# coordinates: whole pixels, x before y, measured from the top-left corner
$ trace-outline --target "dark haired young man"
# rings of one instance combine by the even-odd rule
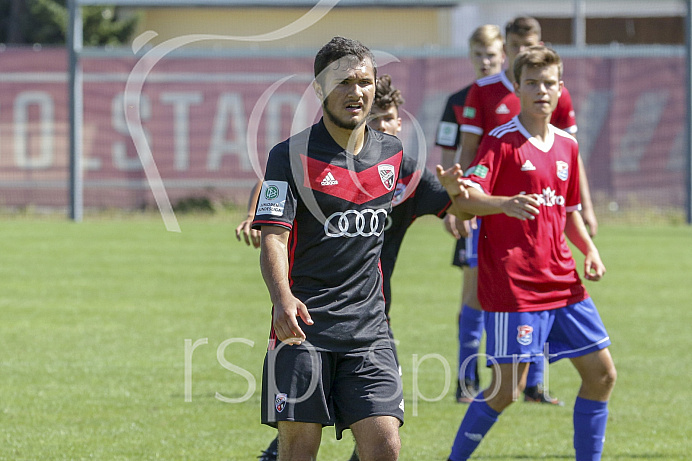
[[[375,96],[376,68],[371,50],[355,40],[336,37],[318,51],[315,61],[314,89],[322,103],[323,117],[317,124],[277,145],[270,152],[252,227],[261,229],[261,270],[273,304],[271,330],[262,383],[262,422],[279,428],[279,460],[311,460],[317,457],[323,425],[335,425],[338,439],[346,427],[352,430],[361,459],[396,460],[400,451],[399,427],[403,422],[403,394],[395,356],[388,333],[379,259],[387,217],[390,212],[403,155],[402,143],[396,138],[368,128],[367,119]]]
[[[417,160],[404,156],[392,204],[393,208],[387,219],[384,235],[384,241],[380,258],[383,282],[383,291],[385,299],[385,313],[389,322],[390,318],[389,314],[392,302],[391,287],[391,277],[404,236],[408,228],[417,217],[430,214],[442,217],[450,206],[450,198],[433,173],[424,168],[419,168]],[[399,108],[404,102],[401,92],[392,85],[391,76],[384,74],[377,79],[375,96],[368,120],[368,125],[375,130],[394,136],[400,133],[402,125]],[[274,439],[260,457],[260,461],[273,461],[277,459],[278,439]],[[350,461],[359,461],[357,451],[355,449]],[[392,340],[392,347],[396,354],[395,346]],[[389,333],[393,340],[391,327]]]

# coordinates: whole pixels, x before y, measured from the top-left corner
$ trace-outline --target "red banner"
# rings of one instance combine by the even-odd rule
[[[153,197],[139,156],[144,152],[131,135],[141,129],[170,200],[203,195],[213,198],[242,201],[264,165],[269,148],[292,133],[304,128],[319,117],[319,105],[311,89],[312,57],[166,57],[158,61],[130,58],[83,58],[84,80],[83,136],[85,207],[152,207]],[[565,80],[574,100],[579,128],[578,137],[594,194],[601,199],[652,202],[660,205],[682,206],[684,201],[684,57],[605,58],[596,56],[565,59]],[[63,49],[40,50],[5,49],[0,60],[0,206],[67,206],[69,186],[67,56]],[[403,138],[408,151],[425,151],[429,167],[439,162],[439,151],[434,145],[434,134],[448,95],[473,81],[473,73],[467,58],[427,57],[407,58],[380,67],[379,73],[389,73],[405,97]],[[415,124],[422,128],[424,149],[417,148]],[[122,102],[127,89],[128,109]]]

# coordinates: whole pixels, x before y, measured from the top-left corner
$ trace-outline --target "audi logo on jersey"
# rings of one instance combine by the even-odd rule
[[[368,237],[381,235],[385,228],[387,217],[387,211],[384,209],[365,209],[361,210],[349,210],[342,212],[335,212],[326,219],[324,226],[325,234],[329,237]]]

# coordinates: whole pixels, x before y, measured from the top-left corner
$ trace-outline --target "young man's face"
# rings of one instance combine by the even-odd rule
[[[363,124],[371,108],[375,92],[375,76],[373,62],[368,58],[360,60],[353,56],[346,56],[330,64],[315,83],[315,89],[322,102],[324,115],[331,123],[340,128],[352,130]]]
[[[501,72],[505,56],[502,42],[497,40],[488,46],[476,43],[472,44],[470,50],[470,58],[476,74],[476,78],[480,78]]]
[[[562,91],[563,83],[559,77],[558,65],[550,65],[537,68],[524,67],[521,74],[521,78],[519,82],[515,82],[515,91],[520,100],[522,114],[539,116],[542,117],[551,115],[557,105],[558,100]]]
[[[520,52],[529,47],[541,44],[541,41],[539,36],[535,34],[530,34],[525,36],[521,36],[511,33],[507,35],[505,45],[505,51],[510,71],[512,71],[513,64],[516,57]]]
[[[395,104],[391,104],[387,109],[383,109],[376,105],[373,105],[368,120],[368,125],[375,130],[396,136],[401,130],[401,119],[398,114],[398,109]]]

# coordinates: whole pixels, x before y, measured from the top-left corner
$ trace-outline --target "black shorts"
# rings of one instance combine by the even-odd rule
[[[404,408],[402,386],[394,354],[391,348],[374,349],[362,352],[325,352],[302,346],[288,346],[282,345],[267,352],[264,363],[262,386],[261,423],[276,427],[278,421],[291,421],[322,424],[324,426],[335,425],[337,439],[341,439],[343,430],[349,428],[353,423],[372,416],[394,416],[403,424]],[[273,376],[269,373],[270,365],[275,369]]]
[[[455,241],[455,247],[454,251],[452,264],[455,266],[463,268],[463,267],[468,266],[468,262],[466,258],[466,238],[461,238]]]

